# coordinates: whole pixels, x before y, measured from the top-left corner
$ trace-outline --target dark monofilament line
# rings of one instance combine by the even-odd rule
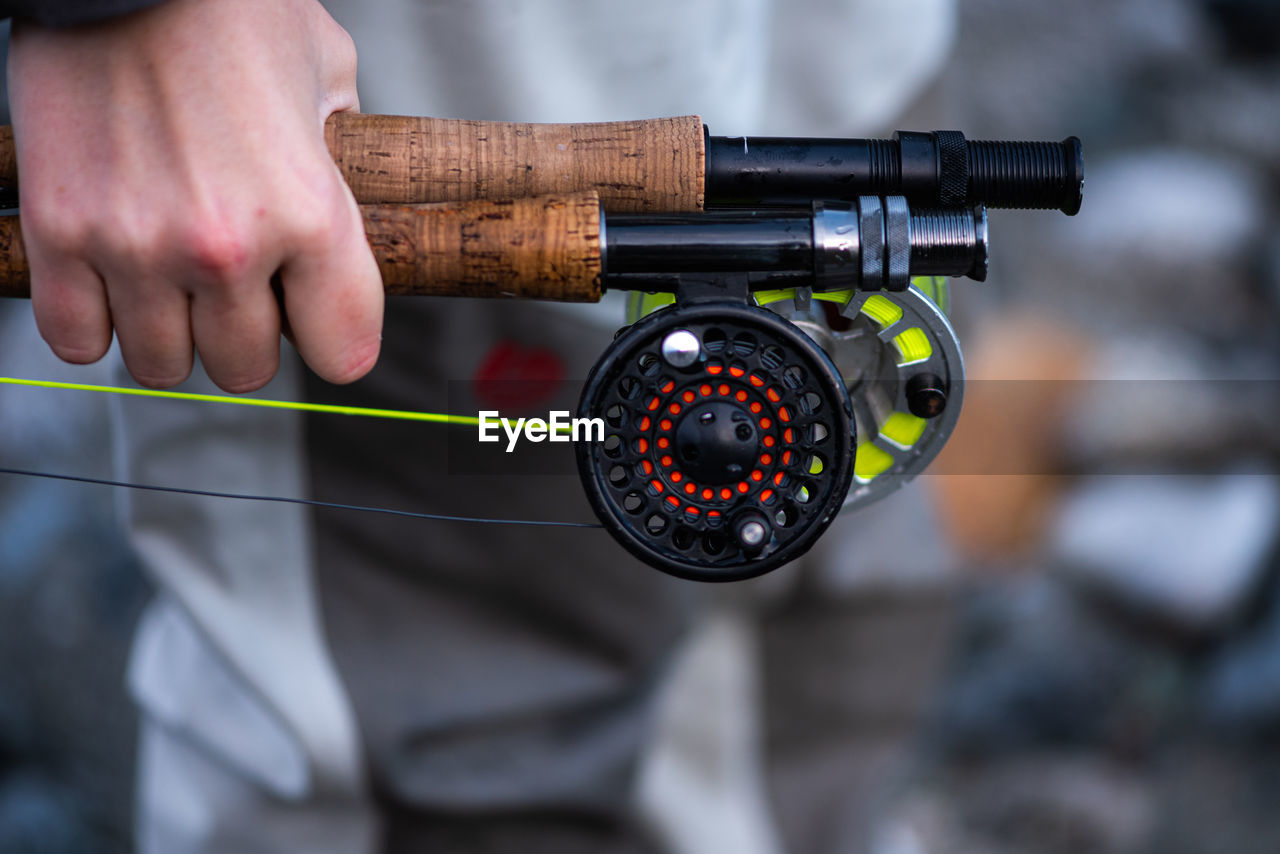
[[[0,474],[5,474],[85,483],[123,488],[229,499],[283,503],[381,514],[428,520],[486,524],[576,528],[603,528],[600,523],[498,519],[445,515],[339,503],[290,497],[253,495],[144,484],[81,476],[0,467]]]

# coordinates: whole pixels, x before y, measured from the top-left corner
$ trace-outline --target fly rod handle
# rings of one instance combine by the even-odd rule
[[[600,299],[602,270],[600,201],[594,191],[505,201],[476,201],[453,204],[371,205],[361,206],[367,234],[389,295],[410,295],[523,298],[592,303]],[[28,261],[22,241],[19,216],[0,217],[0,297],[29,297],[30,289]]]
[[[326,123],[325,138],[331,154],[359,202],[369,204],[408,204],[509,198],[595,190],[609,210],[622,212],[697,211],[704,207],[705,143],[702,121],[696,116],[584,124],[537,124],[344,113],[336,113]],[[0,185],[18,187],[17,165],[11,126],[0,126]]]

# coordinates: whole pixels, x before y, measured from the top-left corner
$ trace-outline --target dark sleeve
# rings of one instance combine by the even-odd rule
[[[0,0],[0,18],[17,17],[33,20],[50,26],[66,26],[90,23],[156,5],[164,0]]]

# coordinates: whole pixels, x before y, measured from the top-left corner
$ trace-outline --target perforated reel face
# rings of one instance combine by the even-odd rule
[[[594,369],[584,389],[580,410],[585,416],[605,419],[605,441],[576,445],[580,474],[588,497],[606,528],[634,555],[665,572],[698,580],[732,580],[758,575],[803,554],[838,513],[851,482],[854,440],[852,412],[843,382],[831,361],[814,342],[771,312],[730,302],[666,308],[647,316],[623,332]]]

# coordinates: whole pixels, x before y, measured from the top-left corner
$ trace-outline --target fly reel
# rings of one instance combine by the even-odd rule
[[[958,413],[962,368],[955,336],[941,311],[922,292],[908,288],[912,275],[954,275],[983,280],[987,266],[987,219],[982,207],[913,212],[901,197],[861,197],[854,204],[813,202],[809,211],[725,212],[712,216],[639,215],[608,220],[607,284],[631,292],[628,319],[632,321],[593,370],[581,399],[580,414],[606,421],[604,442],[578,444],[579,472],[596,515],[623,545],[647,563],[677,576],[702,580],[732,580],[758,575],[804,554],[843,507],[873,501],[923,469],[945,442]]]
[[[811,338],[773,312],[740,303],[709,301],[672,306],[648,315],[624,330],[594,368],[584,388],[579,412],[606,421],[604,441],[576,444],[579,471],[589,502],[608,531],[638,558],[670,574],[696,580],[735,580],[760,575],[806,552],[841,510],[852,479],[855,441],[853,412],[843,379],[829,357]]]

